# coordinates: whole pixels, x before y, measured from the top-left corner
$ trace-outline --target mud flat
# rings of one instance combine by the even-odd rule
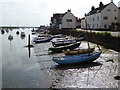
[[[44,73],[45,81],[47,81],[48,82],[47,87],[52,88],[118,88],[119,84],[119,80],[115,79],[116,76],[118,76],[118,64],[120,61],[118,58],[118,52],[115,51],[110,49],[107,49],[101,46],[99,47],[101,48],[103,52],[100,57],[96,61],[89,63],[80,64],[70,65],[59,65],[56,63],[52,61],[52,58],[56,56],[63,56],[63,53],[54,54],[50,54],[49,56],[47,49],[52,46],[51,42],[48,43],[36,44],[34,46],[34,50],[35,54],[38,59],[38,62],[40,66],[40,70]],[[79,46],[82,48],[86,48],[86,43],[85,41]],[[95,51],[98,51],[98,49],[94,43],[90,43],[90,46],[94,46],[96,47]]]

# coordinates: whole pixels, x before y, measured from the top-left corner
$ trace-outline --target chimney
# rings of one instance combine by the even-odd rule
[[[111,0],[111,3],[113,3],[113,0]]]
[[[70,8],[69,10],[68,8],[68,12],[71,12]]]
[[[100,2],[99,6],[100,8],[104,6],[102,2]]]
[[[93,5],[91,8],[91,10],[92,12],[95,8]]]

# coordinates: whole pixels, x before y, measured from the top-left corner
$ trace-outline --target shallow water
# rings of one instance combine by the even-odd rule
[[[101,48],[103,52],[100,57],[95,61],[96,62],[71,65],[59,65],[51,60],[53,59],[52,58],[56,56],[63,56],[63,53],[51,54],[49,56],[48,49],[48,48],[52,47],[52,46],[51,42],[44,43],[38,44],[34,44],[33,43],[34,47],[30,49],[30,57],[29,56],[29,49],[24,47],[25,46],[27,45],[28,38],[28,34],[32,34],[30,29],[19,29],[19,32],[25,31],[26,37],[21,39],[20,35],[16,35],[17,28],[16,30],[14,30],[10,31],[7,33],[6,31],[4,34],[0,34],[1,44],[0,46],[1,52],[0,52],[2,56],[0,65],[2,68],[1,73],[2,71],[2,79],[2,87],[5,88],[69,88],[117,88],[118,86],[118,81],[113,78],[118,75],[118,52],[117,52],[113,50],[107,49],[101,46]],[[83,41],[79,48],[87,48],[87,43]],[[7,37],[11,34],[13,36],[13,40],[9,41]],[[90,42],[90,46],[94,46],[96,47],[95,51],[99,51],[95,44],[91,43]],[[31,39],[36,36],[37,35],[31,35]]]
[[[6,33],[6,32],[2,35],[0,35],[0,38],[2,38],[1,48],[2,60],[2,87],[5,88],[33,88],[46,87],[44,77],[43,77],[44,75],[40,69],[40,67],[38,63],[37,64],[37,59],[35,55],[34,57],[34,53],[33,49],[35,48],[30,48],[30,51],[31,55],[29,58],[29,53],[28,51],[29,49],[25,47],[28,43],[28,34],[32,34],[30,29],[24,29],[26,30],[20,29],[19,28],[19,32],[25,32],[26,35],[25,38],[21,38],[20,35],[16,35],[16,31],[18,30],[14,30],[10,31],[9,29],[9,33]],[[13,36],[13,40],[8,40],[8,36],[11,34]],[[31,35],[31,39],[33,36]]]

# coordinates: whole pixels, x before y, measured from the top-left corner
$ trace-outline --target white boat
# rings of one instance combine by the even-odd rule
[[[8,38],[8,40],[13,40],[13,36],[11,35],[9,35]]]
[[[25,37],[25,33],[23,32],[21,32],[21,37]]]

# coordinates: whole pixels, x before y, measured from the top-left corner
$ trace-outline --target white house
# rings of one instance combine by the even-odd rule
[[[118,7],[111,1],[110,3],[105,5],[101,2],[100,1],[99,7],[95,8],[96,7],[92,6],[91,10],[87,15],[86,13],[85,18],[82,22],[81,20],[81,27],[84,27],[88,29],[105,29],[103,30],[108,29],[117,29],[115,27],[115,23],[119,22],[118,21]]]
[[[50,25],[52,28],[59,29],[71,29],[76,28],[76,18],[71,12],[71,10],[66,11],[68,12],[63,13],[59,13],[53,14],[53,17],[51,17],[51,21]]]
[[[85,19],[85,17],[81,19],[81,28],[84,29],[86,28]]]
[[[118,21],[119,25],[118,26],[118,30],[120,30],[120,6],[118,9]]]

